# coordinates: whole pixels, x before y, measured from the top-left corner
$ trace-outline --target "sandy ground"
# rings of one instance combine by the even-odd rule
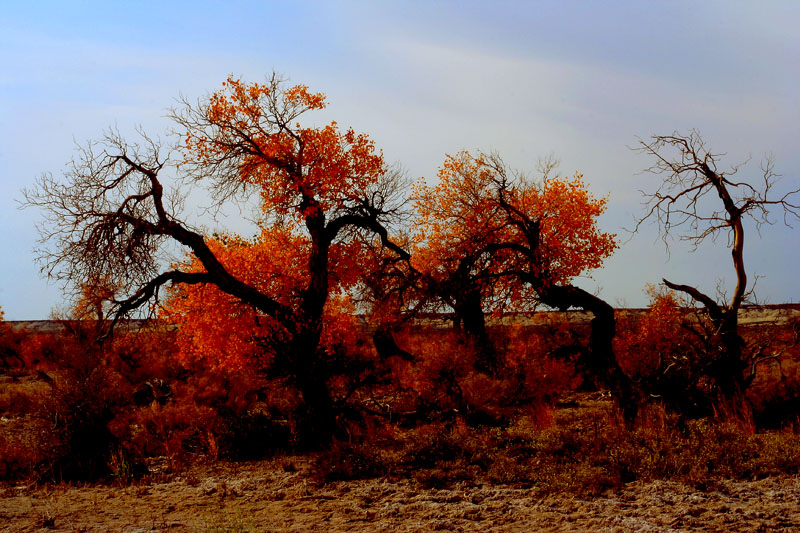
[[[745,482],[721,481],[702,491],[671,482],[634,483],[617,492],[590,498],[544,495],[531,488],[456,485],[448,489],[424,489],[414,482],[377,480],[340,482],[318,486],[309,475],[311,463],[302,457],[269,461],[192,467],[186,474],[166,481],[120,487],[109,486],[89,487],[9,487],[0,491],[0,531],[121,531],[128,532],[177,531],[564,531],[793,531],[800,530],[800,477],[784,477]]]

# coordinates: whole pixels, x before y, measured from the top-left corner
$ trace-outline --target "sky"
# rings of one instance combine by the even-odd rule
[[[230,73],[247,81],[262,81],[273,72],[327,94],[329,106],[315,121],[333,121],[371,135],[388,161],[400,163],[410,178],[433,180],[445,156],[462,150],[499,152],[511,167],[532,171],[539,158],[554,154],[564,175],[581,171],[594,195],[608,197],[608,211],[600,220],[601,229],[619,234],[620,248],[604,267],[575,282],[618,306],[646,306],[645,285],[666,278],[714,293],[716,286],[733,288],[733,269],[724,237],[693,250],[675,239],[667,250],[655,225],[646,225],[634,236],[626,231],[643,212],[641,191],[655,191],[659,177],[641,172],[654,162],[630,148],[653,135],[698,130],[726,168],[750,160],[739,172],[740,178],[759,179],[762,158],[772,155],[784,190],[800,188],[800,4],[793,1],[490,1],[260,1],[193,2],[0,2],[0,187],[0,304],[7,320],[45,319],[64,300],[59,286],[41,277],[35,256],[41,212],[20,208],[21,192],[45,172],[60,176],[80,145],[97,138],[112,125],[128,135],[139,125],[153,136],[166,135],[172,125],[164,115],[182,94],[193,100],[215,91]],[[774,226],[746,226],[745,262],[759,299],[767,303],[800,303],[800,223],[789,229],[776,212]],[[241,216],[234,210],[216,220],[199,219],[211,230],[229,228],[245,232]]]

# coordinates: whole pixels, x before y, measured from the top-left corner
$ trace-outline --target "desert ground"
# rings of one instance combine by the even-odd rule
[[[178,476],[156,482],[126,486],[76,486],[6,487],[0,495],[0,522],[4,531],[107,531],[141,532],[162,531],[608,531],[797,531],[800,527],[800,477],[778,477],[749,481],[719,481],[699,489],[672,482],[636,482],[597,497],[544,494],[531,487],[456,484],[446,489],[424,488],[412,481],[365,480],[316,484],[310,471],[313,463],[306,457],[286,457],[262,462],[201,464]]]

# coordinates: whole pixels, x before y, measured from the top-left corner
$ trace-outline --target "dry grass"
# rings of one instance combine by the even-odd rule
[[[337,443],[318,459],[318,479],[323,482],[374,477],[412,478],[429,487],[444,487],[460,481],[534,487],[550,492],[563,492],[584,495],[598,494],[634,481],[668,480],[684,482],[701,488],[722,479],[759,479],[767,476],[800,473],[800,436],[793,432],[775,431],[756,433],[750,424],[706,419],[685,421],[654,406],[644,414],[635,428],[629,429],[618,423],[609,403],[586,396],[576,406],[560,410],[552,427],[540,428],[523,417],[507,428],[470,428],[457,424],[432,424],[398,432],[393,440],[380,442]]]

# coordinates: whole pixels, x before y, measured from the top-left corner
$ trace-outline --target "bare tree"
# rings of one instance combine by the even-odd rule
[[[800,188],[780,193],[776,188],[779,176],[775,171],[772,157],[763,160],[758,178],[739,180],[733,178],[743,165],[734,166],[728,171],[719,170],[718,161],[722,155],[710,152],[697,130],[692,130],[686,135],[675,133],[664,136],[653,136],[649,142],[641,141],[637,150],[655,158],[655,164],[646,170],[660,176],[663,180],[654,193],[645,193],[647,211],[637,222],[634,232],[647,220],[654,219],[658,222],[662,238],[668,247],[670,237],[677,233],[681,239],[692,243],[696,249],[701,242],[724,235],[731,252],[736,287],[727,301],[720,301],[691,285],[662,280],[667,287],[686,294],[703,307],[719,341],[719,350],[709,355],[713,359],[708,366],[710,377],[714,380],[719,402],[742,402],[742,394],[755,376],[755,369],[739,331],[738,314],[749,293],[747,272],[744,259],[745,223],[749,219],[759,231],[763,225],[772,223],[769,217],[771,209],[780,211],[786,224],[793,219],[800,219]]]

